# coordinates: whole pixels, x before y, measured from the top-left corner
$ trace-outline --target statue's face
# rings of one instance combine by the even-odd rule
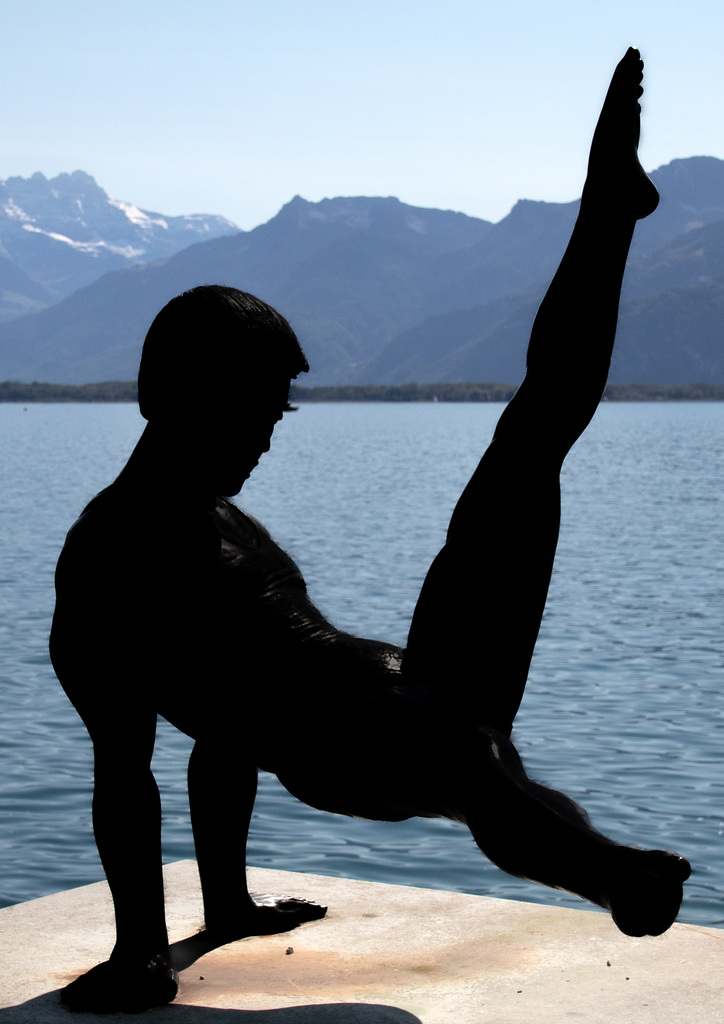
[[[215,479],[215,492],[224,496],[236,495],[259,461],[261,455],[269,450],[274,427],[281,419],[288,400],[289,377],[279,377],[274,379],[259,381],[254,388],[253,393],[232,395],[209,415],[205,432],[209,457],[209,468]]]

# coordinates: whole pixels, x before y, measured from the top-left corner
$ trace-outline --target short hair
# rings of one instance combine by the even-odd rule
[[[261,377],[273,373],[291,378],[309,370],[308,362],[293,330],[285,318],[270,306],[252,295],[234,288],[217,285],[205,285],[188,290],[172,299],[155,317],[144,342],[138,376],[138,397],[141,414],[147,419],[188,406],[189,399],[201,404],[212,402],[218,394],[238,386],[241,393],[253,394],[255,385]]]

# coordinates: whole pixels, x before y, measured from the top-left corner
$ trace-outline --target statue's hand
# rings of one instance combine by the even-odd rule
[[[68,985],[61,993],[61,1000],[70,1010],[100,1013],[137,1013],[153,1007],[165,1005],[174,999],[178,990],[178,975],[160,954],[145,963],[131,965],[127,962],[113,959],[98,965]]]
[[[251,893],[254,908],[253,917],[257,927],[264,926],[269,930],[258,931],[254,934],[270,934],[290,930],[305,922],[320,919],[326,915],[327,907],[305,899],[282,895],[278,896]]]
[[[251,893],[251,902],[232,917],[215,919],[207,922],[206,933],[208,938],[220,942],[229,942],[249,936],[274,934],[289,931],[306,922],[323,918],[327,911],[327,907],[301,898]]]

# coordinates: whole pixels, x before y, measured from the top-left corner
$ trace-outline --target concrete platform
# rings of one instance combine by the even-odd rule
[[[201,903],[195,862],[183,861],[166,868],[169,926],[176,956],[184,968],[177,1002],[139,1017],[120,1014],[107,1018],[113,1022],[148,1020],[155,1024],[478,1024],[564,1024],[581,1020],[589,1024],[720,1024],[724,1015],[724,930],[679,924],[659,938],[633,939],[622,936],[605,914],[444,892],[251,868],[251,886],[257,892],[289,893],[329,905],[328,917],[283,935],[245,939],[209,952],[195,960],[194,942],[180,942],[202,927]],[[58,992],[66,983],[108,956],[113,941],[112,910],[106,884],[99,883],[0,910],[0,1024],[81,1024],[99,1017],[70,1013],[59,1004]]]

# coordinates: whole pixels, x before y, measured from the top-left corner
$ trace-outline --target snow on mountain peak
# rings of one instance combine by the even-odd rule
[[[108,201],[109,205],[116,208],[122,212],[130,222],[138,226],[147,227],[151,225],[156,225],[164,229],[168,230],[168,222],[164,218],[151,216],[134,205],[120,200],[109,198]]]
[[[9,219],[28,222],[32,222],[33,218],[17,205],[13,199],[9,199],[3,206],[2,209]]]
[[[14,176],[0,182],[0,254],[30,280],[27,286],[33,293],[31,308],[44,304],[43,289],[49,301],[57,300],[90,283],[104,273],[135,265],[166,259],[193,243],[236,233],[239,228],[221,216],[194,214],[186,216],[168,216],[143,210],[129,202],[110,198],[92,176],[77,169],[71,173],[61,173],[50,179],[38,171],[28,178]],[[23,304],[8,299],[5,291],[0,286],[0,322],[25,311]]]

